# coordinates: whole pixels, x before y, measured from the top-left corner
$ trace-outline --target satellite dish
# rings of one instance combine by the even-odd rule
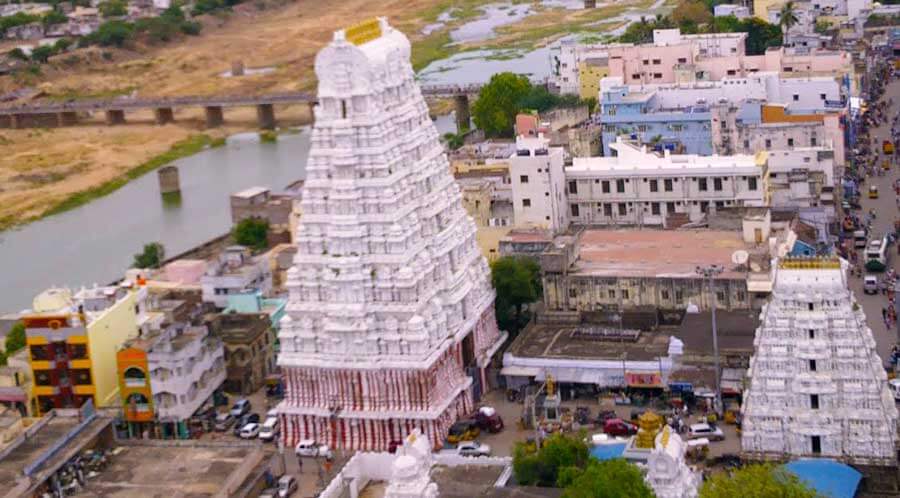
[[[737,250],[732,255],[732,262],[738,265],[742,265],[746,263],[749,259],[749,255],[747,251],[741,250]]]

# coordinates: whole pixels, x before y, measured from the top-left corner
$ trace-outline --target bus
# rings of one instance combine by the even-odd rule
[[[888,240],[886,236],[880,239],[874,239],[870,240],[866,248],[865,255],[865,267],[868,271],[875,272],[882,272],[887,268],[890,252],[888,249]]]

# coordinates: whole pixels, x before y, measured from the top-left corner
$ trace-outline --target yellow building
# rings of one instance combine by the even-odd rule
[[[781,5],[785,3],[785,0],[753,0],[753,12],[754,16],[767,22],[769,21],[768,16],[768,9],[778,7],[779,9]]]
[[[116,353],[122,343],[138,335],[137,318],[137,300],[147,290],[111,286],[82,290],[73,297],[69,289],[49,289],[34,298],[32,311],[22,316],[26,331],[26,341],[33,382],[34,413],[41,415],[53,408],[79,407],[91,398],[96,406],[109,406],[117,403],[118,383]]]
[[[579,63],[578,69],[579,71],[580,97],[584,99],[590,98],[599,99],[600,80],[605,77],[609,76],[610,70],[608,66],[607,59],[587,59]]]

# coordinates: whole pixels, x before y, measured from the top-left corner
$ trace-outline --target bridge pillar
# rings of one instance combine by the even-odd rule
[[[456,118],[457,130],[458,133],[462,133],[469,130],[470,126],[470,115],[468,95],[463,94],[454,96]]]
[[[584,8],[587,9],[591,9],[596,8],[596,0],[584,0]]]
[[[78,120],[78,116],[76,112],[72,111],[65,111],[57,113],[57,124],[59,127],[70,126],[77,124]]]
[[[258,104],[256,107],[257,112],[258,124],[260,128],[270,130],[275,128],[276,124],[273,104]]]
[[[106,121],[109,126],[125,124],[126,123],[124,110],[118,109],[112,109],[110,110],[106,110],[105,113]]]
[[[205,106],[206,128],[213,128],[221,126],[224,124],[223,108],[220,106]]]
[[[165,108],[158,108],[154,109],[155,118],[158,125],[163,125],[169,123],[174,122],[174,111],[170,106]]]

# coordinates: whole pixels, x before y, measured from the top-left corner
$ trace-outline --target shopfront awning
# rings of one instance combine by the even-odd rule
[[[27,399],[24,390],[20,387],[14,386],[9,387],[0,387],[0,402],[26,402]]]
[[[532,377],[537,376],[542,373],[541,369],[535,367],[531,367],[519,366],[512,365],[510,366],[504,366],[501,370],[500,374],[506,376],[519,376]]]

